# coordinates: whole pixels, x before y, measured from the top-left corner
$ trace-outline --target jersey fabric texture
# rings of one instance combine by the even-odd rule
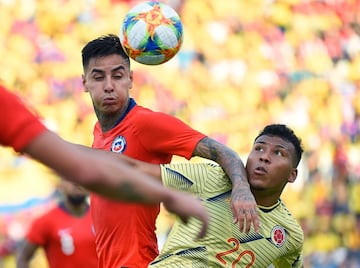
[[[6,89],[0,85],[0,105],[1,109],[0,124],[0,143],[5,146],[13,147],[14,150],[18,152],[22,151],[31,141],[41,134],[46,130],[45,126],[41,123],[38,117],[27,109],[23,102],[14,94]]]
[[[48,262],[50,268],[77,268],[82,267],[97,268],[97,259],[95,245],[95,239],[92,225],[91,214],[89,210],[81,217],[72,215],[62,207],[56,206],[46,213],[33,221],[26,237],[28,241],[41,247],[44,249]]]
[[[201,163],[197,164],[173,164],[161,166],[164,185],[192,193],[200,197],[209,212],[210,220],[208,232],[205,238],[193,241],[200,227],[199,222],[194,218],[186,225],[177,220],[174,225],[160,255],[153,261],[149,267],[191,267],[195,268],[216,267],[252,267],[265,268],[270,266],[282,268],[293,267],[302,267],[302,247],[304,238],[302,229],[298,223],[280,200],[274,205],[270,207],[257,206],[261,224],[260,233],[255,233],[252,228],[249,234],[239,232],[239,224],[234,224],[230,207],[231,182],[220,167],[211,163]]]
[[[194,130],[178,119],[163,113],[155,112],[143,107],[138,106],[132,98],[129,109],[114,128],[103,134],[98,121],[95,126],[93,147],[118,153],[122,153],[133,158],[152,163],[170,163],[173,154],[190,159],[196,145],[205,135]],[[91,202],[96,238],[96,244],[100,268],[139,267],[146,267],[158,254],[158,247],[155,229],[156,219],[160,210],[159,205],[144,205],[116,202],[91,193]]]

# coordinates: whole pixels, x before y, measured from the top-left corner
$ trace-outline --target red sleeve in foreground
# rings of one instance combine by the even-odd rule
[[[8,91],[4,87],[0,86],[0,107],[1,111],[0,122],[0,144],[7,146],[13,147],[14,150],[20,152],[35,138],[46,130],[46,128],[34,114],[28,109],[26,107],[16,95]]]

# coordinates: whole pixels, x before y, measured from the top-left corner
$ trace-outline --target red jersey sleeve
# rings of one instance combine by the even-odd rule
[[[13,147],[15,151],[19,152],[35,138],[46,130],[46,128],[34,114],[28,109],[26,107],[16,95],[6,90],[4,87],[0,86],[0,105],[1,109],[0,124],[0,144]]]
[[[49,228],[49,224],[47,221],[46,213],[33,221],[30,227],[26,236],[26,239],[30,242],[41,247],[42,247],[46,244],[47,238],[47,231]]]
[[[136,124],[138,133],[137,134],[141,143],[146,145],[147,149],[154,152],[163,152],[167,154],[182,156],[189,160],[198,142],[206,136],[206,135],[192,128],[176,117],[160,112],[146,112],[146,108],[144,111],[139,111],[136,116]]]

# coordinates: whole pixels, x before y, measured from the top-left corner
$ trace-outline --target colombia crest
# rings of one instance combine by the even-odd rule
[[[278,225],[274,227],[271,232],[271,239],[272,243],[276,245],[277,247],[281,247],[285,242],[286,238],[286,234],[285,230],[282,226],[278,226]]]

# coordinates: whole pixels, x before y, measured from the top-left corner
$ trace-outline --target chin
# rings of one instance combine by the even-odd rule
[[[267,189],[261,181],[259,182],[260,181],[255,182],[257,181],[251,181],[250,184],[251,189],[254,190],[260,191],[265,190]]]

